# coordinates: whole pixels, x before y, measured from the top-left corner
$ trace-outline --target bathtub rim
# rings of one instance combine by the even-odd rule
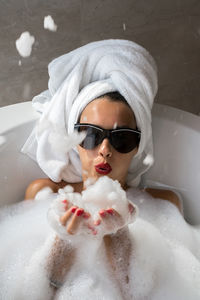
[[[40,115],[32,108],[31,101],[27,102],[19,103],[0,108],[0,137],[4,135],[8,135],[16,129],[17,133],[24,125],[26,133],[26,138],[30,134],[35,122]],[[199,140],[198,146],[200,150],[200,117],[184,111],[165,105],[155,103],[153,110],[153,118],[157,121],[153,122],[153,127],[155,127],[156,123],[162,121],[167,124],[180,126],[181,131],[190,131],[195,133]],[[13,155],[19,155],[23,173],[21,179],[17,177],[17,181],[14,180],[14,184],[17,195],[20,189],[20,200],[22,199],[22,193],[30,182],[35,179],[43,177],[47,177],[39,168],[37,164],[26,155],[19,153],[20,148],[18,144],[18,149],[14,149],[16,144],[13,144],[11,150]],[[189,202],[188,193],[186,193],[185,200],[183,196],[184,204],[188,212],[188,218],[185,218],[191,223],[200,224],[200,218],[199,214],[200,210],[200,203],[196,203],[198,201],[197,194],[200,195],[200,184],[195,183],[194,192],[192,190],[190,179],[191,172],[189,172],[186,177],[181,179],[188,189],[189,192],[193,192],[194,198],[194,207],[191,209],[192,202]],[[152,181],[156,178],[161,159],[160,155],[158,153],[159,159],[149,171],[143,175],[144,185],[146,179],[153,179]],[[171,179],[168,173],[166,180],[163,180],[169,187],[175,177],[173,173],[175,169],[173,165],[173,160],[169,162],[169,164],[172,171]],[[12,175],[12,169],[14,161],[7,160],[11,165],[8,173]],[[15,186],[22,183],[24,177],[27,182],[19,189]],[[31,177],[28,173],[26,169],[26,163],[31,169]],[[196,171],[200,170],[200,159],[195,167]],[[9,199],[5,200],[3,204],[12,202],[9,195]],[[0,175],[0,186],[4,181],[3,176]],[[26,140],[25,136],[20,142],[22,146]],[[159,131],[165,131],[163,126],[159,126]],[[168,154],[166,149],[164,149],[167,161],[168,158]],[[175,182],[174,187],[178,183],[179,187],[181,186],[182,182]],[[4,171],[5,169],[5,164],[0,158],[1,163],[4,164]],[[158,145],[159,150],[162,145]],[[8,185],[7,190],[10,193]],[[172,143],[176,143],[175,139]],[[13,183],[13,179],[9,181]],[[18,198],[15,202],[19,201]],[[157,127],[155,131],[158,131]],[[190,154],[191,156],[191,149]]]

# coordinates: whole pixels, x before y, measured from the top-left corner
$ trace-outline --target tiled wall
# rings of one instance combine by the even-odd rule
[[[129,39],[137,42],[149,50],[154,57],[158,65],[159,77],[159,91],[155,102],[167,104],[196,114],[200,114],[200,0],[194,0],[65,0],[0,0],[0,106],[31,100],[33,96],[47,88],[48,77],[47,70],[48,63],[54,58],[71,50],[89,42],[102,39],[115,38]],[[15,41],[23,31],[29,31],[36,39],[31,56],[27,58],[21,58],[16,50]],[[57,32],[52,32],[44,29],[43,24],[44,16],[51,15],[58,26]]]

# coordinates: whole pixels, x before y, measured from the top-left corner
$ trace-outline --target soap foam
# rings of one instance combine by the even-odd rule
[[[18,204],[1,209],[0,214],[0,245],[1,243],[0,252],[0,299],[25,299],[29,298],[28,293],[23,297],[24,288],[28,288],[32,281],[28,279],[28,287],[25,283],[24,273],[26,275],[26,268],[28,268],[32,256],[39,251],[48,235],[53,234],[47,223],[46,216],[46,208],[49,203],[49,199],[39,202],[35,201],[25,201]],[[33,275],[38,280],[43,280],[44,278],[43,274],[40,271]],[[29,291],[30,295],[30,299],[37,299],[31,296],[34,292],[31,288]]]
[[[132,247],[129,266],[126,270],[130,282],[124,282],[123,266],[127,255],[127,244],[120,239],[115,242],[113,249],[122,271],[118,275],[116,280],[109,265],[102,239],[89,235],[80,240],[77,239],[75,259],[71,268],[64,278],[62,286],[55,292],[49,284],[51,276],[46,266],[55,240],[55,234],[47,220],[47,213],[53,202],[66,193],[73,193],[73,188],[68,186],[57,195],[49,192],[37,201],[33,200],[26,201],[0,209],[0,299],[5,300],[10,299],[23,300],[28,299],[32,300],[43,299],[48,300],[53,299],[101,299],[112,300],[128,299],[141,300],[145,299],[156,300],[166,299],[179,300],[195,300],[200,299],[200,228],[192,226],[187,223],[173,204],[161,199],[154,199],[146,193],[133,188],[127,190],[126,197],[139,208],[139,214],[134,223],[129,224],[130,240]],[[96,200],[100,195],[100,186],[97,185],[96,193],[94,184],[83,194]],[[118,187],[113,183],[107,193],[118,191]],[[104,191],[104,182],[100,180],[101,188]],[[64,248],[68,245],[67,241],[63,241]],[[115,202],[115,194],[110,199]],[[73,260],[70,255],[69,261]],[[62,255],[58,258],[62,260]]]
[[[47,129],[51,128],[48,138],[49,143],[52,149],[52,151],[56,151],[57,155],[64,153],[68,153],[70,150],[74,148],[82,142],[86,135],[85,131],[81,132],[75,131],[71,134],[67,134],[66,130],[61,127],[57,124],[50,122],[47,118],[43,118],[41,122],[41,119],[37,124],[37,132],[38,136],[45,134],[46,130]]]
[[[145,165],[149,165],[152,166],[154,163],[154,159],[152,155],[151,154],[147,154],[143,161],[144,166]]]
[[[62,201],[67,200],[70,204],[70,206],[76,206],[80,208],[83,208],[85,212],[88,212],[91,216],[87,223],[87,224],[91,226],[100,218],[99,213],[100,211],[112,208],[118,213],[119,213],[123,221],[118,224],[111,224],[114,226],[99,226],[97,230],[98,235],[101,239],[103,235],[116,232],[123,225],[133,222],[135,219],[137,210],[136,206],[132,205],[135,209],[132,215],[129,211],[129,201],[126,196],[126,194],[117,180],[114,181],[107,176],[103,176],[98,179],[94,184],[92,180],[87,183],[87,188],[80,193],[75,193],[71,190],[69,186],[59,190],[59,195],[52,204],[48,214],[48,218],[51,225],[60,237],[64,239],[73,239],[73,237],[70,237],[67,233],[66,227],[60,225],[60,218],[65,212],[65,205]],[[79,230],[79,234],[83,235],[84,233],[89,234],[87,233],[91,231],[85,231],[85,228],[83,226],[83,230]]]

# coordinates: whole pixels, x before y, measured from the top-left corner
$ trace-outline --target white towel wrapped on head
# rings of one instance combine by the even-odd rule
[[[37,96],[33,100],[33,105],[37,110],[41,112],[41,117],[36,127],[24,146],[22,152],[26,153],[36,161],[49,178],[56,182],[63,180],[67,182],[78,182],[82,180],[82,174],[80,158],[76,147],[68,151],[55,151],[52,146],[49,140],[49,136],[55,129],[65,135],[73,133],[75,124],[86,105],[97,97],[109,92],[118,91],[126,100],[134,112],[136,119],[138,129],[141,130],[141,139],[138,152],[131,162],[128,174],[127,183],[131,186],[137,186],[140,180],[140,177],[150,166],[142,162],[147,155],[153,155],[151,123],[151,109],[157,90],[157,71],[155,63],[150,54],[142,47],[132,41],[111,39],[90,43],[55,59],[49,65],[49,89]]]

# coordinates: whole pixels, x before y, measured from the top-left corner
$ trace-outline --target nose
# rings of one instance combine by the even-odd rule
[[[112,155],[112,148],[109,142],[108,138],[105,138],[100,145],[99,150],[99,155],[105,158],[111,157]]]

